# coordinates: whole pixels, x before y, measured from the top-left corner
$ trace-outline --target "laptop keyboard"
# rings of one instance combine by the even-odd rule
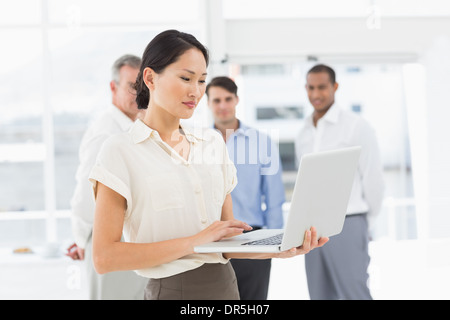
[[[248,242],[241,244],[244,245],[281,245],[283,236],[283,233],[277,235],[262,239]]]

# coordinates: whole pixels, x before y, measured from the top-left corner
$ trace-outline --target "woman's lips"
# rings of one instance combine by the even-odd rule
[[[191,108],[195,108],[196,104],[195,101],[190,101],[186,102],[183,102],[183,104],[184,104],[190,108],[193,109]]]

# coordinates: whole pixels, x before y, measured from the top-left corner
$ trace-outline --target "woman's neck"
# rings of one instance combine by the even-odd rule
[[[165,141],[173,136],[174,132],[178,132],[180,125],[180,119],[175,117],[168,113],[164,111],[164,109],[157,107],[151,107],[149,106],[143,120],[144,123],[151,128],[157,131],[162,139]]]

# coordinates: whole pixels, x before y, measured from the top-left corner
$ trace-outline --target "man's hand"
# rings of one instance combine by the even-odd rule
[[[79,247],[74,243],[67,249],[66,257],[67,256],[68,256],[74,260],[84,260],[84,255],[85,251],[84,249]]]

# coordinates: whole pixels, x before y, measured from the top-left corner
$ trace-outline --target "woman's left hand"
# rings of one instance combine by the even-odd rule
[[[275,258],[288,258],[308,253],[315,248],[322,247],[330,239],[327,237],[321,237],[319,240],[317,236],[317,231],[315,227],[310,228],[312,229],[306,231],[303,244],[301,246],[275,254]]]

